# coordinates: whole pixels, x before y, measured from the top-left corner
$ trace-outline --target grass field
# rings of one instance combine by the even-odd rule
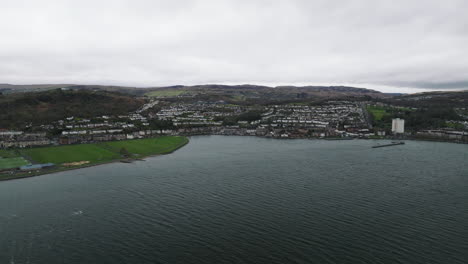
[[[385,108],[376,106],[369,106],[368,105],[367,110],[373,117],[375,121],[378,121],[382,119],[388,113]]]
[[[10,150],[0,149],[0,158],[9,158],[18,157],[18,155],[14,152],[16,151]]]
[[[118,141],[109,142],[101,143],[104,147],[113,151],[114,152],[119,153],[122,148],[125,148],[129,152],[134,155],[143,156],[161,154],[168,153],[187,143],[188,139],[184,137],[168,136],[163,137],[132,140]]]
[[[43,147],[26,149],[4,150],[0,150],[0,170],[17,168],[31,163],[27,160],[31,160],[35,163],[53,163],[58,166],[52,169],[36,171],[32,172],[0,173],[0,180],[15,179],[15,178],[28,177],[54,172],[68,170],[68,169],[115,161],[126,158],[129,153],[132,158],[142,158],[149,155],[166,154],[176,150],[184,145],[188,142],[188,138],[176,136],[165,136],[154,138],[106,142],[91,144],[70,145],[49,147]],[[126,149],[126,156],[122,155],[121,151],[122,147]],[[69,165],[74,162],[77,163],[74,165]]]
[[[69,162],[86,161],[90,161],[90,163],[95,163],[108,161],[119,158],[119,154],[103,148],[98,146],[95,144],[81,144],[79,145],[58,146],[52,147],[46,147],[36,148],[21,150],[21,153],[29,157],[35,161],[41,163],[52,163],[59,164]]]
[[[25,149],[21,150],[21,154],[30,158],[39,163],[53,163],[58,164],[83,161],[89,161],[89,164],[93,164],[115,160],[121,158],[120,150],[124,148],[134,156],[139,157],[151,155],[168,153],[173,151],[188,142],[188,139],[184,137],[168,136],[164,137],[130,140],[107,142],[92,144],[87,144],[60,146]]]
[[[237,101],[245,101],[247,97],[243,95],[233,95],[232,98]]]
[[[29,164],[29,162],[22,157],[16,157],[14,158],[0,158],[0,170],[5,169],[17,168],[18,167]]]
[[[177,96],[186,92],[185,90],[161,90],[159,91],[153,91],[145,94],[146,96],[153,97],[173,97]]]

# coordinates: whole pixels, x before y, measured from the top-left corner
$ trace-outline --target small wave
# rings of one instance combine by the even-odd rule
[[[72,215],[75,216],[83,214],[83,211],[80,210],[72,212]]]

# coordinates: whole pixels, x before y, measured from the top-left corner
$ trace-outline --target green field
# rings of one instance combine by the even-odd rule
[[[110,161],[122,158],[120,151],[124,147],[132,156],[139,157],[151,155],[168,153],[173,151],[188,142],[188,139],[184,137],[168,136],[164,137],[130,140],[107,142],[92,144],[69,145],[63,146],[45,147],[26,149],[21,150],[21,154],[39,163],[53,163],[58,164],[83,161],[88,161],[92,164]]]
[[[16,151],[10,150],[0,149],[0,158],[7,158],[18,157],[18,155],[14,152]]]
[[[367,106],[367,110],[373,117],[375,121],[380,121],[384,116],[388,114],[388,113],[384,107],[372,106]]]
[[[182,94],[188,91],[184,90],[161,90],[159,91],[153,91],[145,94],[146,96],[153,97],[174,97]]]
[[[34,163],[53,163],[58,166],[52,169],[31,172],[21,172],[0,174],[0,180],[28,177],[56,171],[61,171],[79,167],[115,161],[122,159],[141,158],[151,155],[166,154],[174,151],[188,143],[188,138],[176,136],[162,136],[162,137],[142,139],[106,142],[91,144],[69,145],[49,147],[43,147],[24,149],[4,150],[0,150],[0,170],[17,168],[21,166],[30,164],[29,159]],[[76,162],[79,164],[63,164]],[[121,151],[125,148],[125,152]]]
[[[109,142],[101,143],[101,147],[102,146],[114,152],[119,153],[122,148],[124,148],[132,154],[139,156],[144,156],[160,154],[168,153],[187,143],[188,139],[184,137],[170,136],[166,136],[164,137],[152,138],[132,140],[118,141]]]
[[[239,95],[239,94],[237,95],[233,95],[232,98],[237,101],[245,101],[247,97],[243,95]]]
[[[16,157],[14,158],[0,158],[0,170],[5,169],[17,168],[21,166],[31,164],[23,158],[21,157]]]
[[[21,153],[29,157],[35,161],[39,163],[53,163],[58,164],[70,162],[84,161],[88,161],[91,163],[95,163],[108,161],[119,158],[119,154],[113,152],[109,150],[102,148],[95,144],[81,144],[79,145],[56,146],[54,147],[44,147],[21,150]]]

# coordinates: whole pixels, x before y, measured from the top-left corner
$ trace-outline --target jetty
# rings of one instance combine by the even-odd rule
[[[380,145],[372,146],[372,148],[390,147],[391,146],[403,145],[406,143],[404,142],[393,142],[389,144]]]

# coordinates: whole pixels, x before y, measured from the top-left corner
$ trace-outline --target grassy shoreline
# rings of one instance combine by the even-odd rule
[[[50,169],[45,169],[37,172],[25,173],[19,173],[14,175],[4,174],[0,174],[0,181],[18,179],[25,178],[66,171],[79,169],[119,162],[125,158],[120,157],[115,159],[98,162],[91,163],[73,167],[58,167]],[[174,152],[189,143],[188,137],[184,136],[177,136],[183,139],[179,144],[173,146],[172,148],[163,150],[157,153],[150,154],[146,155],[141,155],[128,159],[132,160],[136,160],[156,156],[169,154]],[[468,144],[464,142],[452,141],[446,141],[438,139],[418,138],[405,138],[397,140],[414,141],[436,142],[445,143]],[[354,140],[352,139],[341,139],[313,138],[295,138],[293,139],[326,140]],[[361,139],[368,140],[396,140],[389,138],[374,138],[370,139],[366,138]],[[127,142],[139,141],[138,140],[130,140]],[[210,135],[197,135],[200,136],[212,136]],[[282,139],[283,140],[294,140],[290,138],[288,139]],[[272,138],[275,139],[279,139],[281,138]]]
[[[190,140],[186,137],[176,136],[169,136],[165,137],[119,141],[107,142],[91,144],[61,146],[51,147],[35,148],[34,151],[35,158],[39,158],[41,162],[58,160],[63,161],[63,157],[54,157],[50,152],[54,155],[54,150],[60,156],[84,147],[72,147],[77,146],[89,145],[93,148],[100,144],[110,144],[118,146],[114,150],[114,155],[101,160],[95,160],[86,164],[75,166],[67,166],[69,167],[58,165],[57,167],[28,172],[20,172],[13,174],[8,174],[6,173],[0,174],[0,181],[25,178],[66,171],[79,169],[117,162],[124,160],[128,160],[132,161],[149,157],[170,154],[188,144]],[[127,157],[123,157],[116,151],[122,146],[133,147],[134,152],[130,152],[131,156]],[[75,159],[65,160],[68,162],[76,162],[83,156],[77,155]],[[68,151],[63,152],[63,147],[68,147]],[[139,147],[135,149],[134,144]],[[41,154],[42,149],[42,155],[37,155],[38,153]],[[30,150],[28,154],[32,154]]]

